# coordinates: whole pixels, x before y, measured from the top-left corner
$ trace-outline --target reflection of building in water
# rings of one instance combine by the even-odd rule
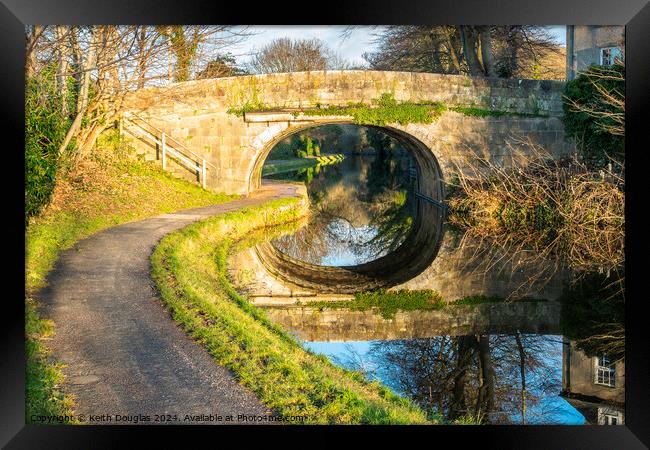
[[[562,380],[563,390],[561,394],[585,417],[588,424],[615,425],[624,423],[624,403],[625,393],[624,382],[625,366],[624,361],[613,362],[605,355],[600,355],[596,357],[589,357],[575,346],[572,342],[565,340],[563,347],[563,373]]]

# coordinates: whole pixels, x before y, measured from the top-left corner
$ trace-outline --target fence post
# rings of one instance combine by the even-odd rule
[[[161,139],[162,145],[162,166],[163,170],[166,170],[166,137],[164,131],[162,134],[162,141]]]
[[[207,172],[206,167],[206,161],[204,158],[202,161],[202,186],[205,190],[206,186],[206,176]]]

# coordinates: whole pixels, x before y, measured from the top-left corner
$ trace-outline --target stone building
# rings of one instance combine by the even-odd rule
[[[625,391],[624,383],[625,375],[625,366],[624,361],[613,362],[605,355],[600,355],[596,357],[589,357],[583,352],[575,347],[574,343],[565,340],[563,345],[562,396],[580,412],[589,424],[610,425],[624,424],[625,417],[624,413]]]
[[[612,65],[619,58],[623,59],[625,46],[625,26],[604,26],[566,25],[566,60],[567,80],[572,80],[580,72],[585,70],[591,65]]]

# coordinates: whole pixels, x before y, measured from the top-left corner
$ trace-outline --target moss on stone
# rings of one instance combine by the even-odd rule
[[[467,296],[450,302],[445,301],[439,293],[430,289],[420,290],[413,290],[401,289],[397,291],[376,290],[357,293],[353,300],[327,301],[308,301],[305,306],[323,310],[327,308],[334,309],[345,309],[353,311],[364,311],[375,310],[386,319],[393,319],[398,311],[420,311],[439,310],[446,307],[463,306],[473,306],[486,303],[502,303],[507,300],[503,297],[480,295]],[[536,302],[543,300],[524,297],[515,301]]]
[[[312,109],[305,109],[293,112],[294,118],[301,114],[308,116],[350,116],[355,124],[384,126],[391,123],[406,125],[410,123],[421,123],[428,124],[434,122],[447,110],[456,112],[467,116],[480,117],[500,117],[504,116],[525,117],[548,117],[539,113],[539,107],[535,108],[534,113],[522,113],[470,106],[447,106],[440,102],[414,102],[410,101],[398,102],[392,93],[383,93],[379,99],[372,100],[371,104],[361,103],[349,103],[344,106],[333,105],[328,107],[315,102],[316,107]],[[264,104],[257,101],[248,101],[237,107],[230,108],[227,112],[242,117],[246,112],[261,111],[270,111],[278,108]]]
[[[304,115],[311,116],[352,116],[355,124],[364,125],[376,125],[381,126],[391,123],[397,123],[403,125],[410,123],[432,123],[444,112],[445,108],[443,104],[438,102],[418,103],[408,101],[399,103],[395,99],[392,93],[384,93],[379,99],[374,100],[372,105],[360,103],[343,106],[331,106],[301,111]]]

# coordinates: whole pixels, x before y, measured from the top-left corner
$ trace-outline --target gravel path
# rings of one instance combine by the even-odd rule
[[[252,423],[237,417],[241,415],[268,415],[272,413],[249,390],[239,384],[227,369],[216,364],[205,350],[188,338],[170,317],[156,291],[150,277],[150,255],[162,237],[197,220],[265,202],[271,199],[297,195],[296,186],[274,183],[265,185],[251,196],[224,204],[163,215],[114,227],[95,234],[62,253],[55,267],[48,276],[48,284],[36,296],[43,306],[43,315],[54,321],[56,334],[49,343],[53,359],[64,363],[65,384],[64,391],[74,395],[77,403],[76,413],[84,416],[87,423],[155,423],[156,416],[177,415],[177,423]],[[116,415],[127,416],[127,421],[117,421]],[[200,416],[195,420],[185,421],[186,416]],[[91,415],[99,416],[97,421],[89,422]],[[228,415],[233,416],[233,422],[225,422]]]

